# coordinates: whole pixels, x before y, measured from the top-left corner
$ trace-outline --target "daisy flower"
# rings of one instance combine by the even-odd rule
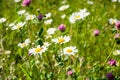
[[[11,27],[15,26],[15,23],[11,23],[7,26]]]
[[[70,36],[61,36],[59,37],[51,40],[53,41],[53,42],[61,44],[68,42],[71,40]]]
[[[19,47],[23,48],[29,45],[30,41],[31,43],[30,39],[26,39],[25,42],[21,43],[18,44]]]
[[[47,19],[49,20],[44,21],[44,24],[48,25],[52,23],[54,21],[51,19]]]
[[[75,23],[75,21],[82,19],[82,20],[89,15],[91,14],[88,12],[87,13],[87,9],[83,9],[78,12],[72,13],[72,14],[69,18],[70,23]]]
[[[117,0],[112,0],[112,2],[117,2]]]
[[[110,18],[108,21],[109,21],[109,24],[115,24],[117,20],[117,19]]]
[[[19,16],[20,15],[23,15],[26,11],[25,10],[21,10],[17,12]]]
[[[19,23],[13,26],[12,29],[12,30],[16,30],[19,29],[25,25],[25,22],[19,22]]]
[[[95,3],[91,1],[87,1],[88,4],[93,4]]]
[[[60,17],[63,19],[67,16],[64,14]]]
[[[0,24],[6,22],[6,18],[0,18]]]
[[[45,38],[46,39],[52,38],[52,35],[46,35]]]
[[[69,55],[73,55],[78,52],[78,48],[77,50],[76,47],[72,46],[68,47],[65,47],[63,50],[64,54]]]
[[[64,0],[60,3],[64,4],[68,1],[66,0]]]
[[[51,13],[50,12],[46,14],[45,15],[46,20],[47,19],[51,17]]]
[[[58,28],[50,28],[47,30],[47,34],[50,35],[54,34],[57,29]]]
[[[22,0],[15,0],[13,1],[17,3],[21,1]]]
[[[29,53],[34,55],[41,54],[47,50],[47,48],[43,46],[38,45],[36,48],[33,48],[29,49]]]
[[[113,52],[113,55],[120,55],[120,50],[117,50]]]
[[[43,45],[45,47],[49,47],[50,45],[50,43],[48,42],[44,42]]]
[[[62,11],[63,11],[69,8],[69,5],[64,5],[62,6],[57,10]]]
[[[37,17],[34,15],[26,15],[26,20],[32,20]]]

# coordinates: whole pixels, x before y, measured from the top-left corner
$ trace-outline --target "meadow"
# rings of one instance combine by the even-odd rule
[[[0,0],[0,80],[120,80],[120,20],[120,0]]]

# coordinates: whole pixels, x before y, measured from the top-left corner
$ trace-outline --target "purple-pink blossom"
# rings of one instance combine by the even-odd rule
[[[31,0],[23,0],[22,5],[25,6],[29,6],[31,4]]]

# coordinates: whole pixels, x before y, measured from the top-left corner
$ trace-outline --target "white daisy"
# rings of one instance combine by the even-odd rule
[[[44,42],[43,45],[45,47],[49,47],[50,45],[50,43],[48,42]]]
[[[93,4],[95,3],[91,1],[87,1],[88,4]]]
[[[39,45],[35,48],[29,49],[29,52],[32,56],[32,53],[34,55],[41,54],[47,50],[47,48]]]
[[[113,55],[120,55],[120,50],[117,50],[113,52]]]
[[[32,20],[37,17],[34,15],[26,15],[26,20]]]
[[[64,5],[62,6],[57,10],[62,11],[63,11],[69,8],[69,5]]]
[[[11,23],[7,26],[11,27],[15,26],[15,23]]]
[[[21,10],[17,12],[19,16],[20,15],[23,15],[26,11],[27,10]]]
[[[70,36],[61,36],[59,37],[51,40],[53,41],[53,42],[61,44],[68,42],[71,40]]]
[[[0,24],[6,22],[6,18],[0,18]]]
[[[23,48],[29,45],[30,41],[31,43],[30,39],[26,39],[25,42],[21,43],[18,44],[19,47]]]
[[[44,24],[48,25],[52,23],[54,21],[51,19],[47,19],[49,20],[44,21]]]
[[[112,0],[112,2],[117,2],[117,0]]]
[[[12,30],[16,30],[19,29],[25,25],[25,22],[19,22],[19,23],[13,26],[12,29]]]
[[[76,47],[72,46],[68,47],[67,47],[63,49],[64,54],[69,55],[73,55],[78,52],[78,48],[77,50]]]
[[[50,28],[47,30],[47,34],[50,35],[54,34],[57,29],[58,28]]]
[[[17,3],[21,1],[22,0],[15,0],[13,1]]]
[[[78,12],[72,13],[72,14],[69,18],[70,23],[75,23],[76,19],[77,20],[83,19],[82,20],[89,15],[91,14],[88,12],[87,13],[87,9],[83,9]]]
[[[60,17],[63,19],[67,16],[64,14]]]
[[[64,0],[60,3],[64,4],[68,1],[66,0]]]
[[[52,36],[50,35],[46,35],[45,38],[46,39],[52,38]]]
[[[46,15],[45,13],[45,18],[47,19],[51,17],[51,13],[47,13]]]
[[[114,23],[118,20],[116,19],[111,18],[107,21],[109,21],[109,24],[116,24]]]

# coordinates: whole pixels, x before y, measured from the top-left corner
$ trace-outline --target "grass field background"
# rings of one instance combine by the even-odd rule
[[[88,0],[67,0],[65,4],[69,4],[69,8],[64,11],[59,11],[58,9],[64,4],[60,3],[64,0],[32,0],[30,6],[21,6],[22,2],[22,0],[18,3],[17,3],[12,0],[0,0],[0,18],[4,17],[6,18],[6,22],[0,24],[0,76],[0,80],[107,80],[106,74],[111,72],[115,77],[116,78],[112,80],[120,80],[120,55],[113,55],[113,52],[120,49],[119,39],[115,40],[115,34],[120,32],[120,31],[115,29],[114,24],[113,25],[109,24],[108,20],[111,18],[116,18],[118,21],[120,18],[120,2],[113,2],[110,0],[92,0],[93,4],[88,4]],[[43,19],[39,21],[36,17],[34,20],[25,21],[25,16],[21,16],[16,13],[21,10],[26,10],[29,14],[33,14],[37,16],[40,14],[44,15],[50,12],[52,14],[50,18],[54,20],[53,21],[50,25],[43,24],[46,19]],[[88,16],[83,20],[79,20],[72,24],[69,22],[69,18],[72,14],[73,12],[77,12],[82,9],[84,9],[85,7],[89,13],[90,11],[90,15]],[[43,43],[44,42],[48,42],[51,44],[47,50],[46,52],[42,53],[42,55],[29,55],[29,49],[38,45],[42,45]],[[47,30],[50,28],[58,28],[59,24],[63,24],[66,26],[66,30],[63,33],[59,30],[54,33],[56,34],[53,34],[51,39],[44,39],[47,34]],[[64,36],[65,35],[70,36],[71,40],[67,43],[63,44],[56,44],[50,40],[60,36]],[[75,46],[78,50],[78,52],[73,55],[61,55],[64,53],[60,51],[69,46]],[[26,22],[25,26],[17,30],[13,30],[7,25],[14,22]],[[29,38],[31,42],[29,45],[23,48],[19,48],[18,44],[23,42],[28,38]],[[116,60],[116,66],[112,66],[108,64],[109,59],[110,60],[112,59]],[[99,35],[97,36],[93,35],[93,31],[97,29],[100,31]],[[66,14],[66,15],[65,19],[61,19],[61,15],[64,15],[62,14]],[[70,69],[73,73],[74,74],[70,75],[67,74]]]

